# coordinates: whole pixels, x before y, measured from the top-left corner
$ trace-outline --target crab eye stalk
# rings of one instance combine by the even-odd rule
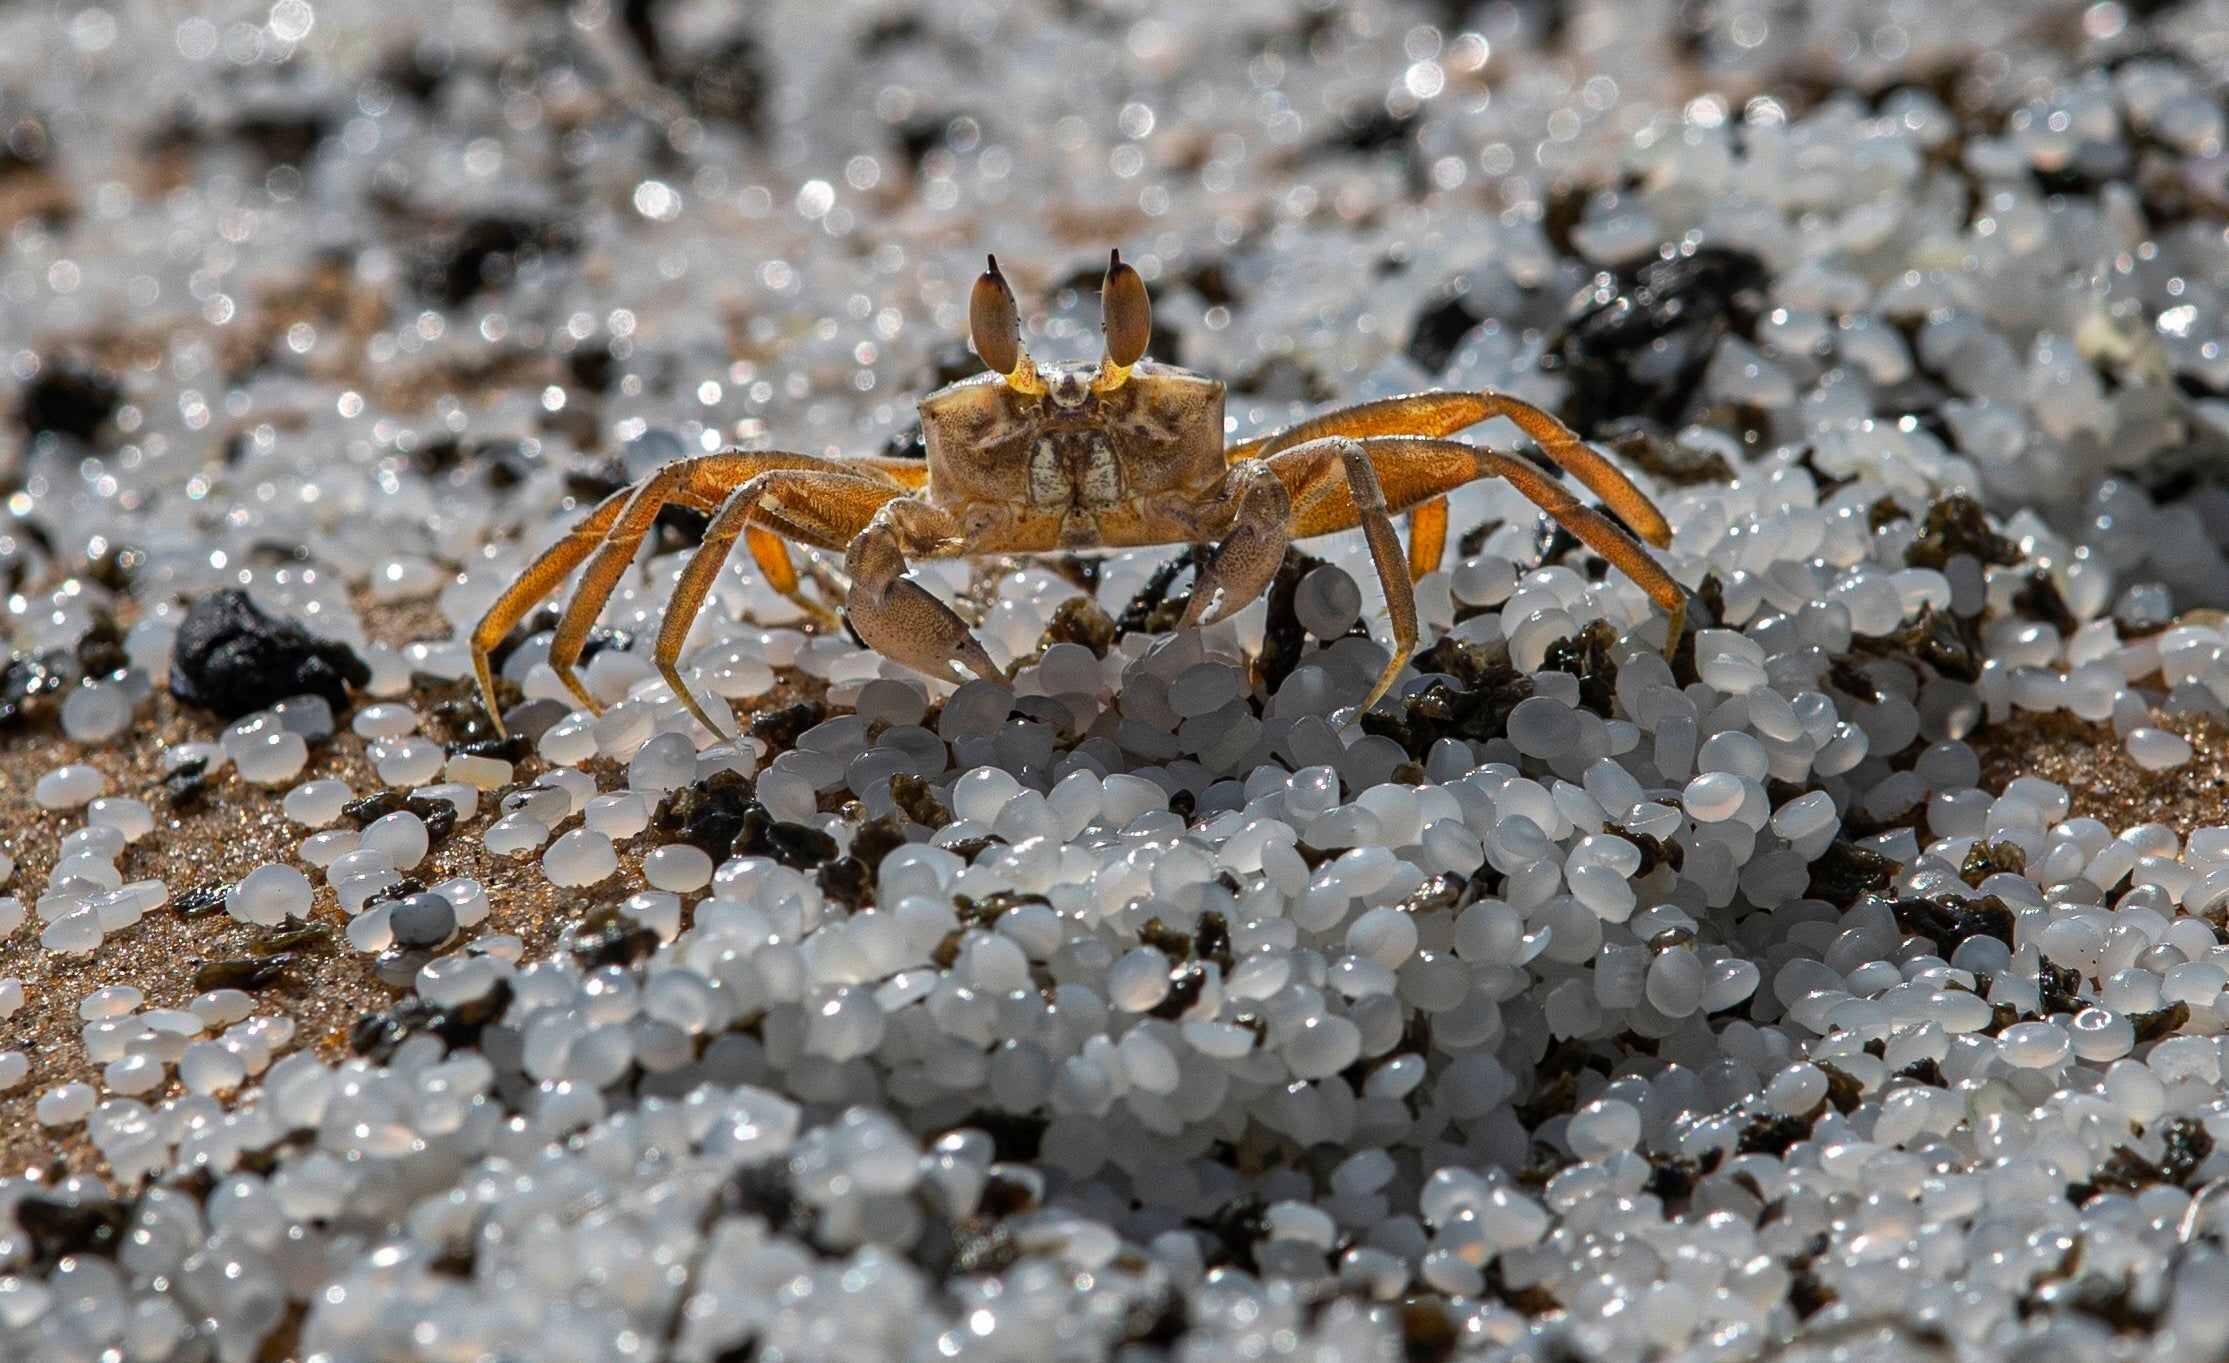
[[[1105,352],[1095,386],[1104,390],[1117,387],[1128,379],[1129,370],[1144,356],[1151,336],[1151,305],[1143,279],[1133,267],[1122,261],[1118,250],[1112,251],[1102,290],[1102,329],[1105,335]]]
[[[1020,380],[1026,370],[1035,376],[1021,341],[1018,310],[1014,295],[993,257],[988,257],[988,267],[973,285],[970,303],[970,325],[974,347],[989,369],[1005,377],[1011,386],[1026,387]]]

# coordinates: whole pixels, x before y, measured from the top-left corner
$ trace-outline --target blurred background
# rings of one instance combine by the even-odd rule
[[[1155,354],[1229,378],[1234,430],[1277,422],[1304,405],[1438,384],[1500,387],[1559,409],[1592,436],[1697,430],[1681,468],[1802,443],[1824,480],[1887,461],[1979,485],[1999,509],[2033,505],[2073,540],[2099,518],[2166,516],[2150,571],[2190,594],[2220,580],[2229,498],[2208,489],[2229,375],[2220,335],[2223,14],[2221,5],[1713,0],[1140,3],[623,0],[35,4],[0,10],[0,404],[24,439],[7,443],[19,530],[0,549],[19,581],[118,548],[117,516],[178,497],[353,574],[396,562],[390,587],[422,592],[575,495],[584,469],[608,480],[684,450],[738,441],[812,450],[907,449],[912,399],[973,365],[962,338],[965,291],[987,250],[1006,264],[1045,354],[1094,352],[1098,270],[1117,245],[1155,289]],[[140,536],[150,600],[225,577],[167,529]],[[370,478],[304,499],[343,466]],[[316,603],[301,575],[261,585]]]

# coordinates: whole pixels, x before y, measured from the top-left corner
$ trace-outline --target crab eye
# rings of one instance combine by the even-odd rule
[[[978,354],[990,370],[1008,376],[1017,369],[1021,359],[1018,312],[1013,292],[1001,273],[993,256],[988,259],[988,267],[975,283],[971,294],[970,321],[973,343]]]
[[[1102,307],[1106,349],[1105,364],[1115,370],[1126,370],[1144,357],[1151,334],[1151,304],[1142,278],[1134,268],[1121,260],[1118,251],[1110,251],[1110,260],[1103,284]]]

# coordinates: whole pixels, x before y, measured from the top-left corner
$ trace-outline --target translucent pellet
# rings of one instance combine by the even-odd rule
[[[610,838],[592,830],[578,829],[562,835],[552,844],[542,858],[543,871],[554,885],[577,888],[595,884],[611,876],[617,869],[617,857]]]
[[[409,705],[396,703],[380,703],[361,707],[352,718],[350,727],[354,733],[367,738],[396,738],[416,732],[419,722],[416,712]]]
[[[1359,585],[1344,571],[1336,566],[1325,565],[1312,570],[1302,578],[1294,597],[1295,616],[1304,629],[1319,640],[1332,640],[1344,635],[1361,617],[1362,595]]]
[[[1348,949],[1389,969],[1398,968],[1414,954],[1419,938],[1418,930],[1412,916],[1390,906],[1381,906],[1366,912],[1349,927],[1347,935]]]
[[[362,846],[386,852],[397,870],[408,871],[417,866],[428,850],[429,836],[426,824],[413,812],[403,810],[385,815],[373,821],[362,830]]]
[[[1349,1019],[1335,1015],[1320,1014],[1305,1019],[1295,1034],[1284,1046],[1284,1056],[1295,1077],[1302,1079],[1324,1078],[1337,1073],[1353,1062],[1359,1053],[1361,1038],[1359,1030]]]
[[[255,785],[275,785],[292,780],[303,771],[308,761],[308,746],[300,734],[282,728],[259,733],[232,748],[232,756],[241,779]]]
[[[406,787],[432,782],[440,773],[446,757],[440,745],[423,739],[402,738],[373,744],[375,768],[381,781],[391,787]]]
[[[1641,1114],[1630,1104],[1615,1100],[1597,1100],[1573,1114],[1566,1130],[1573,1152],[1583,1159],[1599,1160],[1633,1149],[1641,1134]]]
[[[648,826],[651,813],[650,804],[639,791],[632,790],[597,796],[589,800],[583,811],[584,827],[616,840],[631,837],[641,832]]]
[[[448,759],[441,772],[444,780],[469,786],[483,792],[496,790],[509,783],[514,777],[513,763],[492,757],[469,754],[459,754]]]
[[[2130,731],[2122,742],[2131,760],[2146,771],[2164,771],[2185,765],[2193,757],[2193,747],[2189,740],[2180,735],[2156,728],[2140,727]]]
[[[116,828],[128,843],[136,842],[154,830],[155,822],[152,810],[145,802],[131,797],[103,797],[89,802],[86,815],[88,824]]]
[[[696,778],[697,752],[694,742],[684,733],[668,732],[653,736],[635,751],[628,764],[628,784],[635,790],[660,795],[688,784]]]
[[[1581,729],[1578,715],[1567,705],[1544,696],[1534,696],[1519,702],[1508,717],[1509,741],[1527,756],[1545,758],[1571,750],[1579,741]]]
[[[312,886],[307,876],[295,867],[269,862],[254,869],[237,882],[225,897],[226,912],[239,921],[262,926],[273,926],[286,922],[289,917],[307,917],[312,899]]]
[[[230,1093],[246,1079],[246,1066],[238,1053],[217,1042],[197,1041],[186,1046],[178,1062],[178,1077],[190,1092],[199,1094]]]
[[[282,799],[281,808],[287,818],[305,827],[320,828],[331,824],[340,818],[344,807],[354,796],[346,781],[328,778],[306,782],[291,788]]]
[[[77,1011],[80,1019],[91,1020],[122,1016],[138,1008],[144,1001],[144,993],[132,985],[110,985],[96,990],[81,999]]]
[[[1708,969],[1692,950],[1671,949],[1656,954],[1649,967],[1646,985],[1646,998],[1651,1007],[1668,1017],[1679,1018],[1692,1014],[1702,1003],[1709,985]]]
[[[655,889],[677,893],[694,891],[710,883],[714,869],[712,857],[699,848],[685,843],[672,843],[654,849],[645,855],[642,863],[645,880]]]
[[[60,1085],[41,1094],[34,1104],[34,1115],[42,1125],[50,1128],[72,1126],[82,1123],[92,1111],[96,1100],[96,1093],[90,1085],[73,1082]]]
[[[1816,1066],[1806,1062],[1788,1066],[1773,1076],[1766,1086],[1764,1095],[1773,1110],[1784,1115],[1797,1116],[1811,1112],[1825,1100],[1829,1086],[1828,1076]]]
[[[207,1026],[219,1027],[243,1020],[253,1012],[254,997],[238,989],[224,988],[206,992],[196,996],[189,1004],[189,1010]]]
[[[85,804],[106,790],[109,779],[98,769],[88,765],[72,764],[59,767],[42,774],[34,783],[33,798],[40,807],[47,809],[63,809],[74,808]]]
[[[1169,962],[1165,954],[1153,947],[1143,945],[1125,953],[1114,962],[1107,975],[1107,993],[1110,1006],[1132,1013],[1143,1013],[1159,1005],[1170,990]]]
[[[63,913],[48,922],[39,937],[40,945],[46,950],[63,954],[82,954],[94,950],[103,941],[104,933],[97,910],[87,905]]]
[[[131,1054],[111,1061],[102,1068],[102,1084],[116,1094],[134,1095],[152,1092],[168,1080],[168,1067],[163,1061],[149,1054]]]
[[[120,685],[93,683],[75,688],[63,701],[61,720],[65,735],[76,741],[97,743],[109,741],[122,733],[132,720],[132,700]]]
[[[2008,1064],[2023,1068],[2048,1068],[2062,1063],[2071,1054],[2072,1042],[2066,1030],[2051,1022],[2020,1022],[2006,1028],[1998,1037],[1998,1048]]]
[[[482,833],[482,839],[489,852],[499,856],[515,856],[541,847],[549,840],[550,831],[544,824],[523,813],[514,813],[497,820]]]
[[[1682,794],[1682,804],[1689,814],[1701,822],[1718,822],[1733,818],[1742,806],[1746,789],[1742,778],[1722,771],[1713,771],[1698,775],[1689,782]]]

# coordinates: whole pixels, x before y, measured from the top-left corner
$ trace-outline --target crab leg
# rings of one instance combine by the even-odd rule
[[[900,497],[886,502],[848,547],[846,566],[852,580],[846,609],[853,627],[865,644],[887,657],[941,680],[954,680],[953,664],[962,664],[987,680],[1000,681],[1004,678],[965,623],[947,605],[906,575],[909,557],[951,557],[968,551],[963,525],[948,512],[923,501]]]
[[[1383,487],[1385,503],[1395,511],[1421,505],[1471,481],[1487,477],[1501,477],[1641,587],[1669,617],[1666,654],[1675,649],[1683,627],[1687,593],[1626,529],[1577,499],[1565,486],[1525,459],[1453,440],[1405,436],[1382,436],[1360,441]],[[1270,463],[1294,490],[1293,537],[1301,538],[1369,524],[1367,513],[1348,503],[1336,483],[1306,491],[1286,463],[1298,450],[1272,457]]]
[[[1438,568],[1443,560],[1450,516],[1446,497],[1439,497],[1417,505],[1408,512],[1410,537],[1409,550],[1409,570],[1412,584]]]
[[[549,548],[500,596],[476,626],[469,643],[484,705],[501,733],[489,656],[513,627],[576,568],[595,557],[563,619],[550,658],[569,688],[593,709],[598,709],[571,671],[595,619],[661,509],[669,501],[707,511],[717,508],[732,487],[769,468],[807,468],[863,476],[889,476],[881,465],[902,461],[859,461],[857,475],[852,464],[802,454],[732,451],[673,462],[640,485],[610,494]],[[775,578],[776,573],[764,557],[759,565]],[[613,540],[625,546],[614,552]]]
[[[744,542],[769,585],[827,628],[840,628],[843,619],[838,611],[802,591],[795,560],[782,536],[755,523],[744,528]],[[910,491],[926,485],[927,467],[925,461],[882,457],[854,457],[839,461],[844,474],[881,487],[884,479]],[[839,599],[845,590],[833,574],[814,561],[807,561],[812,577],[822,592]],[[834,535],[831,543],[810,541],[818,547],[840,553],[857,530],[864,527],[864,518],[858,525]]]
[[[630,487],[611,493],[542,554],[498,597],[476,626],[470,639],[471,654],[482,702],[498,734],[505,732],[495,691],[489,656],[515,625],[595,550],[634,494]]]
[[[1200,570],[1178,629],[1189,629],[1225,618],[1265,592],[1282,563],[1288,542],[1292,505],[1285,483],[1261,460],[1234,466],[1226,479],[1226,496],[1236,506],[1233,521],[1208,562]]]
[[[769,542],[787,565],[788,555],[783,535],[829,549],[845,544],[866,527],[884,503],[904,495],[901,490],[876,480],[820,471],[785,470],[759,474],[736,489],[709,524],[700,545],[685,566],[667,607],[654,652],[654,662],[676,695],[710,732],[732,739],[725,726],[714,721],[678,671],[678,659],[701,607],[739,534],[744,536],[764,569],[760,546]]]
[[[601,713],[602,707],[581,684],[574,670],[595,622],[661,510],[670,501],[705,510],[720,506],[733,489],[764,472],[775,470],[808,470],[854,476],[839,462],[814,456],[779,452],[735,452],[675,461],[662,467],[642,482],[587,564],[560,619],[548,660],[556,674],[591,713]]]
[[[1506,417],[1536,442],[1544,453],[1597,495],[1644,540],[1660,548],[1670,544],[1670,528],[1660,512],[1616,465],[1593,449],[1553,415],[1519,399],[1492,392],[1430,392],[1368,401],[1325,413],[1273,433],[1231,446],[1230,461],[1266,457],[1322,436],[1446,436],[1495,417]],[[1446,518],[1445,504],[1427,502],[1411,510],[1411,572],[1416,578],[1438,566],[1444,545]]]
[[[1394,636],[1391,657],[1356,714],[1367,712],[1391,687],[1416,646],[1418,626],[1413,585],[1406,571],[1399,538],[1390,518],[1387,499],[1366,443],[1344,436],[1328,436],[1287,449],[1269,458],[1268,467],[1287,487],[1291,510],[1288,534],[1300,536],[1325,532],[1303,528],[1330,510],[1342,521],[1338,528],[1362,527],[1383,588]]]

